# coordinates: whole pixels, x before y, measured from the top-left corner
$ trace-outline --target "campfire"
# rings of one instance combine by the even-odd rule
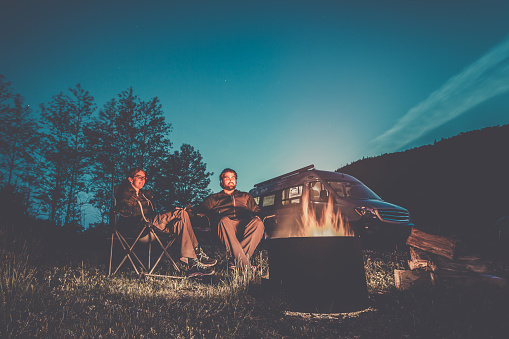
[[[333,198],[329,196],[327,204],[316,204],[310,203],[306,194],[302,196],[302,209],[295,218],[299,230],[288,237],[280,237],[268,239],[270,275],[269,282],[272,289],[283,294],[288,303],[291,310],[310,312],[326,313],[349,312],[361,310],[367,307],[368,297],[360,238],[355,236],[348,223],[337,209],[335,212]]]
[[[297,218],[299,225],[299,232],[297,236],[302,237],[336,236],[354,236],[354,232],[350,228],[348,221],[343,218],[339,210],[334,211],[334,202],[332,196],[329,195],[328,202],[321,212],[322,213],[317,213],[316,207],[309,203],[309,199],[307,195],[302,196],[302,212],[300,222]]]

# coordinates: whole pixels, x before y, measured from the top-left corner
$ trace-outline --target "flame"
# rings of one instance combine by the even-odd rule
[[[303,195],[302,200],[302,211],[300,223],[300,231],[298,236],[305,237],[332,236],[354,236],[354,233],[350,227],[347,220],[343,219],[340,211],[334,212],[334,205],[332,197],[329,195],[328,203],[322,211],[321,215],[318,219],[315,207],[311,204],[309,204],[309,199],[307,195]]]

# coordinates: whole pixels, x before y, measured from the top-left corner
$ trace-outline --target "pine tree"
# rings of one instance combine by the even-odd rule
[[[120,120],[120,116],[117,109],[117,102],[113,99],[107,102],[99,112],[99,116],[92,121],[86,130],[88,143],[88,149],[91,151],[92,161],[91,173],[92,177],[90,188],[92,195],[90,202],[94,207],[98,208],[103,222],[108,222],[109,213],[113,196],[114,187],[121,181],[126,165],[124,167],[125,157],[123,148],[127,145],[121,144],[121,138],[118,127]]]
[[[137,146],[138,152],[136,157],[137,163],[141,167],[145,169],[146,173],[150,176],[157,177],[157,173],[162,169],[162,165],[164,160],[170,152],[172,144],[168,137],[171,132],[172,128],[171,124],[165,122],[162,109],[157,97],[147,102],[141,102],[140,107],[141,116],[140,117],[138,134],[137,135]]]
[[[10,107],[9,102],[9,101],[12,97],[12,92],[11,83],[5,80],[5,76],[4,76],[0,74],[0,112],[4,113]]]
[[[94,120],[88,129],[90,146],[94,155],[93,184],[92,188],[94,196],[92,200],[93,205],[100,210],[103,222],[108,220],[114,187],[124,178],[128,170],[134,167],[143,168],[149,177],[158,172],[171,149],[171,143],[169,136],[172,125],[166,122],[158,99],[154,98],[147,102],[141,101],[134,93],[133,88],[120,92],[118,100],[110,100],[99,113],[99,118]]]
[[[188,144],[182,144],[180,151],[176,151],[167,158],[162,167],[165,170],[160,173],[160,178],[157,182],[156,188],[156,192],[165,206],[181,206],[194,205],[200,202],[212,192],[208,187],[212,173],[206,171],[206,166],[200,153]]]
[[[0,173],[2,186],[9,187],[20,194],[24,195],[27,207],[31,202],[31,191],[36,182],[35,178],[41,175],[38,172],[39,167],[36,162],[39,142],[38,126],[31,117],[31,110],[24,102],[24,98],[18,94],[13,94],[10,83],[4,81],[4,77],[0,74],[0,110],[3,121],[0,125]]]
[[[83,203],[79,198],[79,192],[85,192],[87,169],[89,165],[89,159],[87,151],[84,130],[95,108],[93,97],[79,85],[69,89],[69,94],[60,93],[54,96],[48,105],[41,105],[42,124],[46,127],[44,142],[44,156],[47,167],[43,182],[45,191],[39,197],[46,203],[50,220],[58,225],[68,225],[81,226],[81,208]]]
[[[25,184],[28,176],[35,161],[34,158],[35,148],[38,144],[37,131],[37,124],[30,118],[31,110],[24,103],[24,98],[18,94],[12,96],[13,106],[7,104],[3,105],[1,110],[3,119],[0,130],[0,168],[2,175],[2,179],[6,184],[19,185]]]

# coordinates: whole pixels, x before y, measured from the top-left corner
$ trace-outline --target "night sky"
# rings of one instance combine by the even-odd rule
[[[184,0],[149,1],[0,0],[0,71],[37,114],[39,104],[50,101],[52,96],[79,83],[94,97],[98,108],[131,86],[143,101],[158,96],[169,122],[175,127],[171,137],[176,150],[185,142],[200,150],[210,171],[215,172],[210,189],[219,191],[217,176],[224,167],[232,167],[239,172],[238,188],[247,191],[256,183],[310,164],[324,170],[332,170],[362,158],[419,146],[466,131],[509,122],[509,0],[379,1],[259,1]]]

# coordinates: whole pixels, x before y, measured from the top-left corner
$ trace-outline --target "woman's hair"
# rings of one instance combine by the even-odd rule
[[[145,171],[143,169],[136,167],[131,169],[127,172],[127,178],[134,178],[135,174],[141,171],[145,173]]]

